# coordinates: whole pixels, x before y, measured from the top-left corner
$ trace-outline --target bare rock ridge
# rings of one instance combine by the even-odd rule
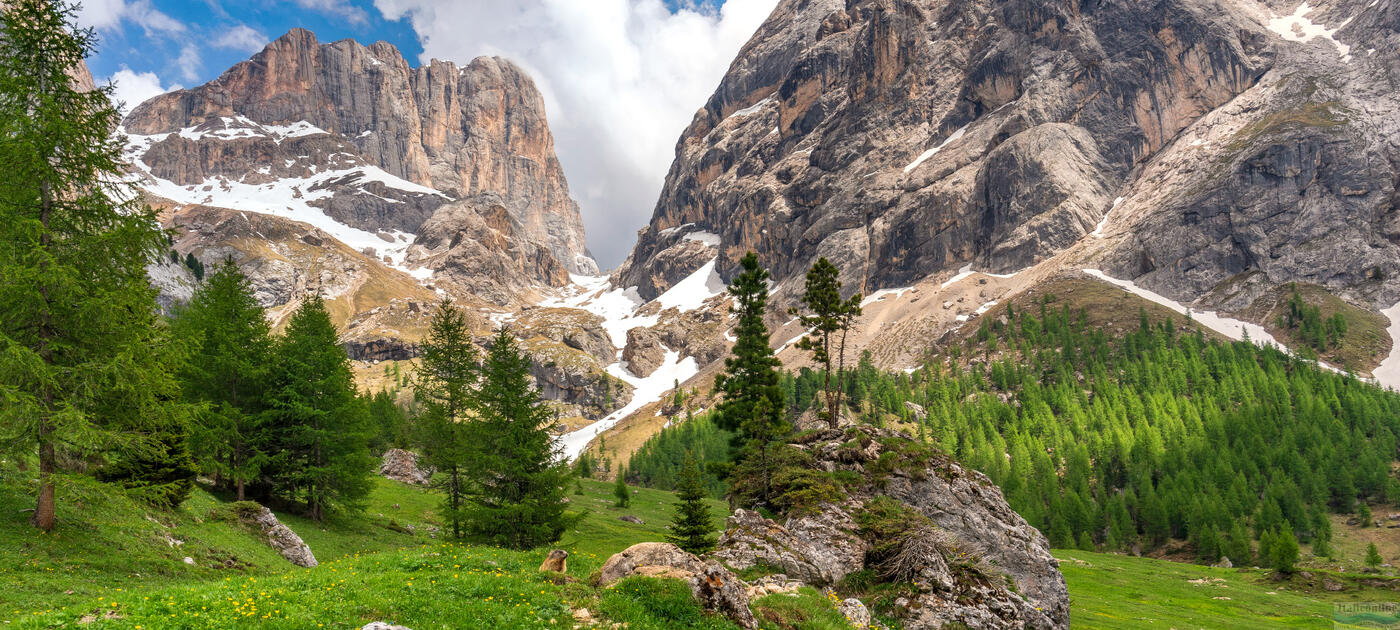
[[[989,273],[1014,273],[1090,242],[1083,260],[1179,299],[1195,300],[1242,273],[1260,278],[1232,296],[1242,301],[1284,281],[1309,281],[1379,307],[1400,300],[1400,221],[1395,211],[1400,168],[1400,106],[1392,96],[1400,75],[1400,4],[1392,0],[1342,0],[1314,8],[1287,2],[1172,0],[1147,4],[1122,0],[1067,4],[1042,0],[783,0],[740,53],[715,91],[682,136],[652,219],[613,282],[654,298],[710,258],[684,253],[696,245],[685,234],[703,231],[720,235],[718,271],[728,279],[745,251],[755,250],[787,290],[818,255],[842,267],[847,290],[870,293],[972,265]]]
[[[413,235],[428,227],[433,240],[407,256],[432,269],[461,266],[462,252],[441,251],[458,244],[443,236],[444,222],[452,217],[472,238],[507,240],[518,250],[511,273],[556,286],[567,280],[567,272],[594,273],[597,267],[586,252],[580,216],[556,157],[542,99],[529,76],[505,59],[482,57],[461,68],[438,60],[413,69],[394,47],[381,41],[367,47],[349,39],[321,45],[310,31],[293,29],[247,61],[237,64],[209,84],[159,96],[137,106],[124,121],[125,131],[133,137],[133,159],[169,189],[217,187],[247,197],[252,190],[275,190],[275,182],[300,178],[307,183],[293,193],[337,222],[385,238],[380,250],[390,250],[398,234]]]

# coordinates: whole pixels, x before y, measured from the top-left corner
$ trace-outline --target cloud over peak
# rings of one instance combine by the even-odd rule
[[[454,0],[375,0],[375,6],[389,19],[409,18],[424,48],[423,56],[465,63],[480,55],[504,55],[530,72],[544,94],[558,151],[574,195],[582,206],[591,248],[604,266],[616,266],[633,245],[635,231],[647,222],[674,154],[677,138],[720,81],[736,53],[773,9],[778,0],[727,0],[718,10],[686,2],[675,10],[658,0],[520,0],[513,2],[461,2]]]

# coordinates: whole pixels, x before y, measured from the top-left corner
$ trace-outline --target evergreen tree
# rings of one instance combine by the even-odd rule
[[[466,497],[468,493],[468,470],[479,449],[470,425],[475,416],[476,386],[480,370],[478,356],[466,318],[449,300],[443,300],[431,320],[429,333],[422,346],[420,361],[414,380],[415,390],[423,410],[419,418],[421,443],[427,465],[439,472],[434,484],[446,494],[441,511],[444,521],[450,525],[454,537],[461,538],[466,515]]]
[[[685,551],[695,554],[704,553],[714,548],[716,540],[712,535],[715,530],[709,507],[705,502],[706,494],[702,481],[702,474],[699,463],[693,456],[687,453],[677,492],[678,501],[668,531],[667,539]]]
[[[790,428],[784,418],[785,403],[778,370],[781,364],[770,348],[769,333],[765,322],[769,275],[759,264],[757,256],[751,251],[740,260],[741,271],[728,287],[735,304],[731,311],[738,319],[735,329],[736,340],[731,352],[732,356],[726,359],[724,372],[716,377],[716,390],[723,396],[717,408],[719,426],[727,430],[738,431],[745,446],[744,455],[753,459],[752,466],[761,476],[759,503],[766,504],[771,500],[772,480],[774,473],[773,443],[788,432]]]
[[[567,484],[572,476],[570,467],[559,459],[556,446],[549,431],[555,422],[553,414],[540,400],[533,388],[529,361],[521,352],[513,336],[502,328],[494,337],[482,370],[483,382],[479,392],[478,418],[469,425],[478,451],[472,463],[469,501],[464,514],[471,534],[492,544],[517,549],[526,549],[555,541],[579,518],[565,514]]]
[[[168,330],[160,323],[154,292],[145,275],[145,266],[164,254],[169,244],[154,213],[125,181],[121,139],[112,133],[121,118],[110,102],[111,86],[82,92],[70,75],[94,49],[94,32],[75,27],[75,7],[62,0],[11,0],[0,15],[0,177],[0,402],[0,450],[38,458],[38,497],[30,523],[46,532],[55,526],[55,482],[60,454],[82,459],[103,452],[130,455],[163,451],[162,436],[189,416],[172,373],[180,357],[172,351]]]
[[[1373,570],[1379,568],[1383,561],[1374,543],[1369,543],[1366,552],[1365,563],[1367,567]]]
[[[615,507],[620,508],[625,508],[629,507],[631,498],[631,493],[625,479],[625,471],[620,469],[614,483],[613,492],[615,499]]]
[[[191,439],[195,457],[202,467],[235,488],[238,500],[244,500],[246,484],[257,479],[265,459],[265,450],[268,446],[262,415],[272,348],[269,325],[247,279],[230,258],[214,268],[212,275],[196,289],[188,305],[175,316],[172,326],[178,337],[190,345],[195,357],[183,365],[178,373],[186,399],[207,404],[194,423]]]
[[[1296,565],[1299,559],[1299,546],[1294,533],[1290,526],[1285,525],[1281,531],[1275,533],[1269,537],[1267,554],[1270,567],[1285,575],[1294,573],[1297,569]]]
[[[406,448],[409,444],[407,433],[408,418],[405,410],[398,405],[394,396],[388,390],[382,390],[368,397],[366,403],[375,432],[370,443],[372,453],[379,455],[391,448]]]
[[[861,312],[861,294],[855,294],[845,301],[840,297],[842,283],[838,280],[839,270],[823,256],[812,266],[807,275],[802,303],[809,315],[796,308],[790,310],[810,332],[798,342],[797,347],[811,353],[814,362],[821,365],[824,371],[823,390],[826,403],[825,418],[832,429],[838,428],[841,402],[844,391],[844,362],[846,338],[850,327]]]
[[[337,332],[319,295],[303,302],[291,317],[284,336],[276,345],[276,363],[273,369],[268,421],[276,430],[273,450],[277,455],[272,468],[274,490],[286,498],[304,501],[309,517],[323,521],[331,510],[357,511],[371,489],[374,460],[367,448],[372,431],[366,409],[359,399],[347,355],[337,342]]]
[[[117,483],[142,500],[157,506],[172,508],[187,500],[199,471],[190,452],[187,431],[183,423],[173,423],[152,435],[156,442],[153,448],[139,450],[126,454],[112,465],[100,471],[99,476],[103,481]]]

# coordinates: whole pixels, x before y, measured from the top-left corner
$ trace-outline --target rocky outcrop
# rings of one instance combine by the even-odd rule
[[[735,512],[712,557],[737,570],[765,564],[811,584],[832,584],[851,572],[871,568],[893,580],[911,582],[916,594],[894,603],[903,627],[915,630],[962,626],[978,628],[1068,628],[1070,595],[1045,538],[1010,508],[991,480],[900,434],[862,425],[842,430],[810,430],[795,447],[809,457],[808,467],[829,473],[845,470],[847,478],[862,480],[844,487],[849,500],[807,507],[781,525],[744,509]],[[872,545],[884,545],[892,541],[874,538],[857,515],[866,513],[881,501],[894,500],[920,520],[898,538],[898,545],[908,550],[897,571],[891,571],[886,559],[872,560]]]
[[[179,185],[201,184],[217,175],[256,185],[259,178],[274,179],[363,163],[441,194],[409,198],[394,193],[374,204],[372,196],[404,189],[391,184],[367,187],[368,195],[332,195],[322,203],[328,214],[362,229],[414,232],[445,199],[494,194],[520,230],[521,240],[538,244],[564,269],[582,273],[596,272],[596,266],[587,254],[577,205],[570,197],[546,121],[543,98],[525,73],[505,59],[481,57],[464,67],[436,60],[413,69],[394,46],[381,41],[367,47],[349,39],[322,45],[309,30],[293,29],[245,62],[239,63],[209,84],[161,95],[136,107],[123,123],[127,132],[150,139],[136,151],[152,175]],[[326,187],[333,188],[354,182],[331,182]],[[360,179],[379,179],[370,172]]]
[[[342,345],[347,354],[352,360],[373,362],[410,360],[418,356],[419,350],[417,345],[398,339],[380,337],[380,338],[347,341]]]
[[[631,385],[607,373],[605,365],[586,352],[559,341],[538,334],[522,339],[523,348],[530,361],[530,371],[539,392],[544,399],[575,406],[583,417],[600,418],[629,403],[634,392]]]
[[[627,342],[622,354],[622,358],[629,372],[644,379],[649,376],[664,363],[666,349],[662,346],[660,336],[650,328],[638,327],[627,331]]]
[[[819,586],[834,585],[849,573],[861,569],[867,546],[858,535],[850,513],[840,506],[831,506],[814,515],[789,518],[782,526],[750,510],[738,509],[730,517],[711,557],[736,570],[744,570],[758,566],[779,568],[786,575],[806,583]]]
[[[606,587],[624,578],[634,576],[680,579],[689,582],[693,594],[705,609],[723,615],[743,628],[753,629],[759,627],[749,607],[749,599],[746,585],[734,574],[718,564],[705,562],[670,543],[639,543],[610,557],[598,573],[598,585]]]
[[[428,486],[433,471],[420,466],[418,454],[410,451],[394,448],[386,451],[381,459],[381,465],[378,472],[383,477],[405,483],[423,486]]]
[[[307,568],[316,567],[318,563],[311,550],[295,532],[280,522],[268,508],[254,505],[248,509],[239,510],[238,518],[245,525],[259,529],[269,545],[276,550],[286,559],[295,565]]]

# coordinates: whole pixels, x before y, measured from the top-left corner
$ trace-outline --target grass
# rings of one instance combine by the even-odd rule
[[[1060,561],[1071,595],[1072,627],[1089,629],[1168,628],[1257,629],[1294,628],[1333,628],[1333,604],[1349,602],[1395,602],[1400,595],[1389,589],[1370,586],[1352,576],[1331,575],[1349,586],[1337,594],[1315,586],[1320,578],[1316,571],[1287,582],[1274,581],[1271,572],[1257,569],[1225,569],[1113,554],[1058,550],[1053,553]]]
[[[1350,304],[1326,291],[1322,286],[1298,283],[1297,290],[1305,303],[1318,307],[1323,321],[1339,313],[1347,321],[1347,331],[1337,348],[1329,348],[1319,353],[1321,359],[1334,366],[1348,368],[1364,373],[1371,371],[1388,355],[1392,342],[1387,330],[1389,321],[1382,315]],[[1292,295],[1292,288],[1288,285],[1282,285],[1263,293],[1243,314],[1249,319],[1261,322],[1270,334],[1294,347],[1301,347],[1305,345],[1297,336],[1297,331],[1278,327],[1278,318],[1287,313],[1287,304]]]

